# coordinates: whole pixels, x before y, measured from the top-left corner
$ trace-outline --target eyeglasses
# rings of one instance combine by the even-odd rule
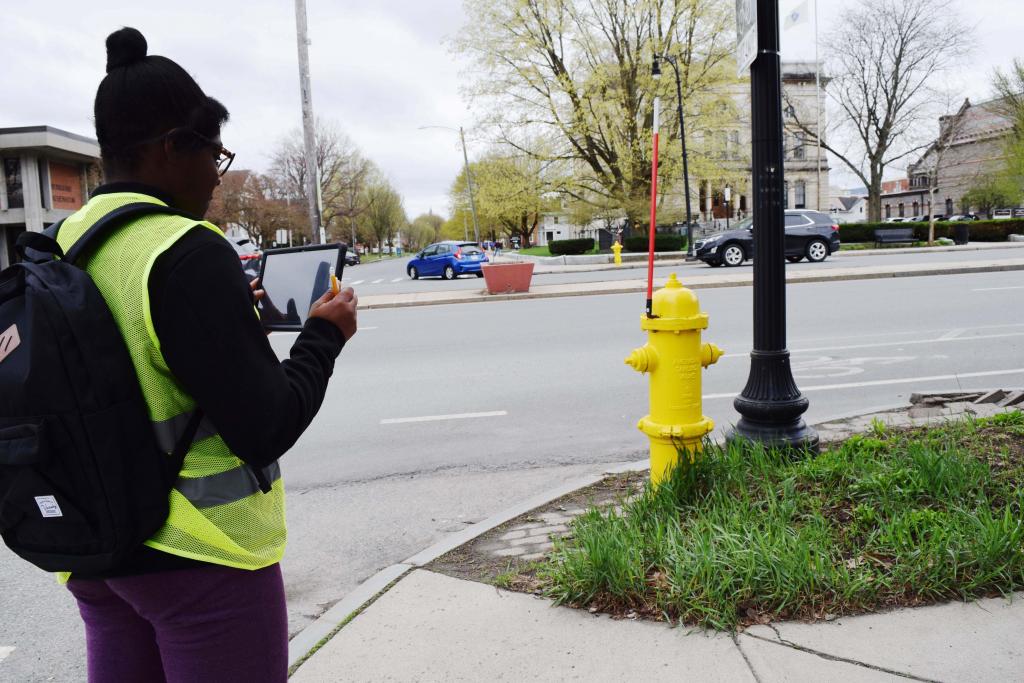
[[[188,134],[202,143],[204,147],[209,147],[216,153],[214,159],[218,172],[219,176],[224,176],[229,169],[236,155],[232,152],[228,150],[219,142],[215,141],[188,127],[179,127],[170,130],[159,136],[132,144],[131,147],[160,141],[184,133]]]

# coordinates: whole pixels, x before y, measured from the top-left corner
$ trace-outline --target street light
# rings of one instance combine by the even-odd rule
[[[726,438],[731,442],[757,441],[769,447],[797,450],[818,450],[819,436],[801,417],[809,407],[809,401],[800,391],[793,377],[786,340],[786,303],[783,194],[784,180],[778,14],[778,0],[756,0],[757,54],[750,69],[751,83],[752,125],[753,213],[755,218],[753,307],[754,339],[748,380],[742,392],[734,401],[734,408],[743,416]]]
[[[687,257],[694,257],[693,236],[691,218],[690,189],[688,175],[688,157],[687,153],[684,118],[682,104],[681,84],[680,75],[676,59],[667,54],[660,57],[654,56],[654,73],[656,77],[661,74],[657,59],[663,59],[671,65],[674,71],[677,93],[677,111],[679,120],[682,151],[686,215],[687,245]]]
[[[468,189],[471,205],[471,209],[474,226],[474,234],[476,243],[480,243],[480,239],[478,221],[471,175],[469,167],[463,128],[461,126],[457,129],[447,126],[430,125],[417,127],[419,130],[430,129],[441,129],[448,130],[459,133],[464,157],[464,165],[467,181]]]

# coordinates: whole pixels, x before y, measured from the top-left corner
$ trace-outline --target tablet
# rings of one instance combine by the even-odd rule
[[[341,281],[347,245],[338,243],[326,245],[316,245],[268,250],[264,252],[260,273],[260,287],[267,292],[258,304],[258,308],[264,328],[268,330],[289,331],[301,330],[312,304],[325,294],[330,287],[330,270],[334,269],[336,277]]]

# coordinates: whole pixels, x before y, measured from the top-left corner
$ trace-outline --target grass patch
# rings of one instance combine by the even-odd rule
[[[542,246],[532,246],[528,248],[521,249],[514,253],[517,253],[540,257],[549,257],[553,256],[550,251],[548,245]],[[594,249],[584,252],[584,255],[594,255],[602,253],[599,248],[595,247]],[[513,253],[511,250],[503,250],[504,253]]]
[[[883,608],[1007,593],[1024,587],[1024,523],[1022,517],[1024,466],[1024,413],[1014,412],[983,420],[969,420],[933,428],[893,431],[877,423],[869,434],[855,436],[814,457],[792,459],[762,448],[709,447],[692,465],[679,466],[659,489],[646,488],[643,494],[614,511],[589,510],[575,521],[572,538],[557,542],[553,554],[537,574],[544,592],[559,602],[621,614],[632,611],[651,618],[681,621],[726,630],[782,618],[816,619]]]

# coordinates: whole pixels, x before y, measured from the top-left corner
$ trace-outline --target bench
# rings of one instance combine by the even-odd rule
[[[879,246],[883,244],[916,243],[917,241],[915,237],[913,228],[892,228],[888,229],[875,229],[874,233],[875,247]]]

